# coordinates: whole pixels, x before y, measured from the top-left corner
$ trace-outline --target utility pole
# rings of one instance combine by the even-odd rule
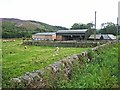
[[[117,18],[117,27],[116,36],[116,40],[118,43],[118,16]]]
[[[118,3],[118,25],[120,25],[120,0]]]
[[[95,25],[94,36],[94,41],[96,41],[96,10],[95,12]]]
[[[119,31],[120,19],[120,0],[118,3],[118,12],[117,25],[117,34],[118,36],[120,32]],[[119,38],[117,36],[118,41],[119,43]]]

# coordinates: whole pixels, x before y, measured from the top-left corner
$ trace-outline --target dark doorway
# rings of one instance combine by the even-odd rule
[[[83,40],[84,38],[84,36],[77,36],[73,35],[75,36],[70,35],[68,36],[63,36],[64,40],[67,40],[65,41],[70,40]]]

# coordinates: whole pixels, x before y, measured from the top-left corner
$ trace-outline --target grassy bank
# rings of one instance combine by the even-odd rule
[[[119,55],[120,57],[120,52],[118,56],[118,46],[120,47],[120,43],[119,45],[116,45],[108,46],[108,47],[98,51],[97,53],[89,51],[94,58],[93,57],[92,61],[81,66],[81,65],[78,64],[80,63],[76,63],[74,67],[73,74],[71,77],[71,80],[62,80],[58,81],[57,85],[55,86],[57,87],[64,88],[62,87],[67,88],[118,88],[119,86],[118,75],[119,77],[118,64],[118,57]]]
[[[63,58],[68,56],[71,55],[79,53],[87,49],[88,48],[59,48],[58,52],[56,51],[56,47],[34,46],[30,46],[24,47],[26,46],[20,45],[22,44],[22,40],[20,39],[16,39],[15,43],[14,41],[10,42],[6,41],[8,42],[3,42],[2,45],[2,60],[3,66],[2,65],[3,82],[3,87],[6,88],[4,87],[9,87],[9,81],[11,78],[20,76],[26,73],[27,72],[32,72],[32,71],[40,69],[59,60],[63,59]]]

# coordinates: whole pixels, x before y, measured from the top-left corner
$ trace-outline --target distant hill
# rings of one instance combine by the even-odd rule
[[[0,18],[0,21],[2,21],[2,37],[5,38],[16,38],[27,37],[31,37],[32,34],[39,32],[54,32],[58,30],[62,30],[65,29],[67,30],[68,28],[60,26],[55,26],[47,24],[42,22],[30,20],[23,20],[12,18]]]

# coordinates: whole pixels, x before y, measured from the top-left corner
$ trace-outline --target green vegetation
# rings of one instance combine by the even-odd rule
[[[0,87],[2,87],[2,82],[1,84],[2,80],[2,40],[0,38]]]
[[[120,41],[120,35],[117,36]]]
[[[85,24],[81,23],[74,23],[71,28],[72,29],[90,29],[95,25],[93,23],[89,23]]]
[[[40,22],[36,21],[28,20],[23,20],[11,18],[0,18],[0,20],[2,20],[2,26],[0,24],[0,27],[2,27],[2,34],[2,38],[16,38],[27,37],[31,37],[32,35],[32,34],[40,32],[56,32],[58,30],[65,30],[69,29],[61,26],[54,26]],[[102,23],[101,25],[101,29],[96,33],[107,34],[112,34],[116,35],[117,33],[116,29],[117,30],[116,24],[115,24],[111,22],[106,22],[108,23]],[[94,28],[94,24],[92,23],[82,24],[84,23],[74,23],[71,27],[71,29],[87,29],[92,30],[92,32],[94,31],[93,26]],[[117,34],[120,34],[120,25],[119,28],[119,33]]]
[[[67,29],[67,28],[59,26],[54,26],[50,25],[40,22],[28,20],[23,20],[11,18],[2,18],[2,37],[5,38],[16,38],[27,37],[31,37],[33,33],[42,32],[54,32],[61,29]]]
[[[97,31],[96,32],[96,33],[107,34],[111,34],[116,35],[117,33],[117,25],[111,22],[106,22],[108,23],[102,23],[101,25],[101,29]],[[93,23],[89,23],[85,24],[81,23],[74,23],[71,27],[71,29],[88,29],[92,30],[90,29],[95,30],[93,29],[94,25]],[[118,33],[120,36],[120,26],[118,26],[118,30],[119,28]]]
[[[117,25],[111,22],[106,22],[108,23],[102,23],[101,26],[102,29],[99,31],[99,33],[104,34],[111,34],[116,35],[117,33]],[[119,28],[119,32],[118,30],[119,33],[117,34],[120,34],[120,25]]]
[[[105,48],[99,50],[95,52],[94,53],[91,49],[83,48],[85,49],[79,48],[60,48],[59,53],[56,53],[56,49],[55,47],[27,46],[26,50],[25,48],[22,44],[21,46],[22,40],[17,40],[14,42],[9,42],[3,43],[3,55],[2,53],[3,61],[3,87],[9,87],[9,81],[11,78],[20,76],[26,73],[27,72],[31,72],[35,70],[37,70],[55,62],[67,56],[74,54],[79,53],[84,50],[88,50],[89,54],[89,57],[92,58],[91,61],[86,60],[85,58],[81,58],[80,61],[76,61],[72,66],[73,67],[72,72],[72,73],[70,76],[70,78],[66,78],[63,73],[65,72],[63,71],[60,72],[62,73],[56,73],[57,77],[56,78],[51,74],[47,71],[46,73],[48,73],[48,77],[47,74],[45,77],[51,85],[47,85],[50,87],[65,88],[117,88],[119,87],[118,76],[119,78],[119,74],[118,67],[119,69],[118,62],[119,64],[118,60],[120,52],[118,52],[118,46],[120,49],[120,43],[119,45],[117,44],[109,45]],[[52,80],[54,79],[55,81],[53,82]]]
[[[118,68],[118,57],[119,55],[120,57],[120,52],[118,56],[118,46],[118,45],[111,45],[107,47],[107,48],[99,50],[100,51],[95,52],[89,51],[89,54],[90,52],[93,58],[91,62],[87,63],[83,62],[85,63],[83,65],[79,65],[79,62],[74,64],[74,68],[73,73],[71,77],[71,80],[59,80],[56,86],[62,88],[60,87],[67,88],[118,88],[119,86],[118,78],[119,73]],[[120,45],[119,46],[120,48]]]
[[[22,40],[20,39],[13,42],[3,42],[2,47],[3,51],[2,52],[2,58],[3,60],[2,61],[3,66],[2,68],[3,72],[2,70],[3,78],[3,88],[8,87],[9,87],[9,80],[14,77],[20,76],[26,73],[27,72],[32,72],[32,71],[40,69],[59,60],[63,59],[63,58],[68,56],[71,55],[79,53],[82,51],[88,49],[86,48],[64,48],[60,47],[59,52],[54,51],[56,50],[56,47],[52,47],[38,46],[30,46],[24,47],[26,46],[20,45],[22,44]]]

